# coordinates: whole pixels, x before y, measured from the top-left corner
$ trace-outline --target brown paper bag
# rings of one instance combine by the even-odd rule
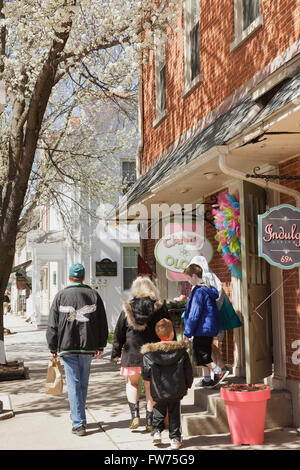
[[[59,359],[51,359],[49,363],[48,368],[46,380],[46,394],[57,395],[61,395],[63,391],[63,385],[62,366]]]

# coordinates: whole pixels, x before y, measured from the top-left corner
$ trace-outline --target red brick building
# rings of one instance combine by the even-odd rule
[[[140,202],[149,210],[155,204],[195,205],[210,201],[211,196],[226,191],[230,194],[238,194],[240,205],[242,278],[234,277],[217,251],[216,227],[205,221],[205,235],[215,250],[209,265],[221,280],[244,324],[243,328],[229,331],[223,343],[223,355],[237,376],[245,376],[248,383],[266,379],[274,389],[286,389],[290,391],[293,405],[293,423],[300,426],[300,336],[299,265],[291,269],[283,269],[258,256],[257,239],[257,215],[281,204],[287,204],[300,209],[300,8],[297,0],[186,0],[178,22],[177,32],[167,31],[168,41],[158,41],[155,50],[150,52],[147,62],[141,66],[140,92],[140,122],[141,132],[138,159],[139,179],[128,195],[128,204],[131,210]],[[164,268],[155,260],[154,251],[157,239],[143,240],[141,251],[144,258],[156,273],[163,296],[170,298],[181,291],[182,284],[168,281]],[[247,177],[258,166],[257,174],[273,175],[273,178]],[[253,311],[261,304],[259,316]],[[295,176],[293,180],[284,177]]]

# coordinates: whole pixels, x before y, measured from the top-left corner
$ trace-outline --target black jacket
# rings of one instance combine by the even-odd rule
[[[139,348],[146,343],[160,341],[155,332],[155,324],[163,318],[169,318],[168,310],[165,304],[152,300],[148,297],[142,298],[134,298],[129,301],[124,302],[123,308],[116,325],[114,332],[114,338],[112,350],[112,360],[116,357],[121,357],[121,365],[124,367],[133,367],[142,366],[143,362],[143,358]]]
[[[97,292],[88,286],[82,285],[69,286],[59,292],[54,299],[51,308],[49,316],[48,327],[46,335],[49,349],[53,353],[57,352],[61,354],[80,353],[94,354],[96,350],[103,350],[107,343],[108,329],[106,314],[104,306],[101,298]]]
[[[193,381],[193,375],[191,362],[187,350],[187,343],[183,341],[178,342],[174,341],[145,344],[141,349],[143,356],[143,364],[142,375],[145,380],[150,381],[150,392],[152,397],[155,402],[166,401],[181,400],[192,385]]]

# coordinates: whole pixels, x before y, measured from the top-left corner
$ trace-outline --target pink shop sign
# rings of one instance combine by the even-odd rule
[[[262,215],[258,215],[258,255],[266,259],[269,263],[282,269],[291,269],[300,265],[300,209],[290,205],[283,204],[272,208]]]

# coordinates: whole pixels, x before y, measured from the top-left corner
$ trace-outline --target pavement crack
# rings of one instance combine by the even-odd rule
[[[102,426],[100,422],[96,419],[92,412],[88,407],[87,409],[86,409],[89,414],[93,420],[101,430],[112,443],[116,448],[117,450],[121,450],[119,446],[118,445],[109,434]]]

